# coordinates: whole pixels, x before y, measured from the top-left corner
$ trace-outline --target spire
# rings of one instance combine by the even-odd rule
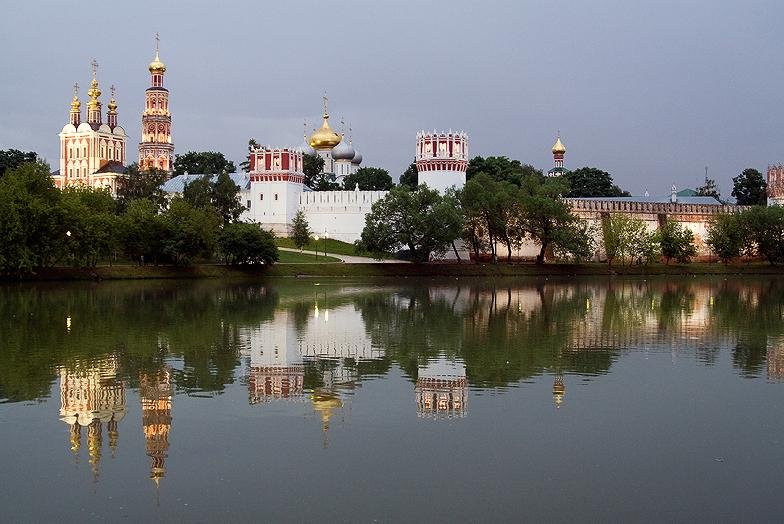
[[[107,122],[110,127],[113,128],[117,126],[117,104],[115,98],[116,91],[114,85],[111,85],[110,89],[111,97],[109,102],[107,105],[108,109],[107,114]]]
[[[77,82],[73,86],[73,97],[72,101],[70,105],[70,123],[76,127],[78,127],[81,122],[81,110],[80,108],[81,104],[78,97],[78,92],[79,86]]]
[[[88,123],[95,124],[101,124],[101,104],[99,100],[101,93],[97,78],[98,63],[94,58],[91,63],[92,71],[92,79],[90,88],[87,93],[89,98],[88,105]]]
[[[159,46],[160,38],[158,33],[156,32],[155,38],[156,40],[156,52],[154,60],[149,64],[148,69],[153,76],[153,86],[160,87],[162,84],[162,75],[166,72],[166,67],[164,63],[160,60],[159,53]],[[156,75],[160,75],[157,79],[159,82],[156,83]]]

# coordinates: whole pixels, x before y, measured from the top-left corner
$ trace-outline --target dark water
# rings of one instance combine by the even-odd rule
[[[0,520],[331,521],[480,521],[663,520],[780,521],[784,504],[784,280],[739,278],[735,280],[493,281],[471,280],[367,283],[302,281],[249,283],[171,282],[7,286],[0,288]]]

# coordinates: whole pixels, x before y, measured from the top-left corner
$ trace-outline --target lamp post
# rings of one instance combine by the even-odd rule
[[[325,259],[327,256],[327,243],[328,233],[325,227],[324,238],[324,243]]]
[[[318,244],[317,244],[319,240],[319,236],[317,235],[315,235],[316,247],[316,260],[319,254],[318,249]]]

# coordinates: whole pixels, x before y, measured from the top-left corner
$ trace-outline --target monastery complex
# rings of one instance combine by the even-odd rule
[[[303,142],[299,147],[262,146],[249,151],[249,171],[230,175],[239,188],[239,199],[246,209],[240,219],[257,223],[279,235],[287,235],[297,211],[303,212],[313,233],[347,242],[359,239],[372,204],[386,197],[386,191],[315,191],[304,184],[304,154],[317,155],[324,160],[323,173],[333,175],[337,180],[357,172],[364,158],[355,146],[350,127],[347,138],[343,128],[339,133],[331,128],[327,96],[323,97],[322,125],[309,136],[303,132]],[[127,134],[118,121],[117,102],[113,85],[104,123],[97,70],[99,65],[93,60],[87,107],[87,120],[82,122],[78,86],[74,86],[68,122],[60,133],[60,165],[52,175],[56,187],[84,185],[116,192],[118,177],[126,176]],[[705,242],[708,223],[714,214],[738,212],[738,206],[724,204],[711,197],[680,196],[674,187],[669,195],[659,196],[567,199],[574,213],[597,227],[608,216],[615,213],[629,214],[641,219],[653,230],[667,220],[673,220],[692,230],[700,257],[709,254]],[[461,188],[465,183],[469,158],[469,138],[465,132],[435,131],[418,131],[412,138],[419,182],[443,193],[449,188]],[[141,135],[138,147],[139,169],[154,168],[172,172],[174,160],[169,92],[164,86],[165,64],[161,61],[157,44],[155,58],[149,65],[150,81],[141,118]],[[769,204],[784,205],[784,165],[768,167]],[[552,148],[553,166],[546,174],[552,178],[566,173],[565,160],[566,148],[559,134]],[[177,175],[164,183],[163,190],[171,196],[182,193],[186,185],[207,173]],[[521,257],[535,256],[539,246],[525,244],[515,255]]]

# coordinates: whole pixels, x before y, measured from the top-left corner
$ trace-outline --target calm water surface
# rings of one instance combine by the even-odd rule
[[[241,283],[179,281],[0,286],[0,520],[331,521],[707,520],[780,521],[784,507],[784,279],[730,279],[528,281],[439,280],[372,283],[315,280]]]

